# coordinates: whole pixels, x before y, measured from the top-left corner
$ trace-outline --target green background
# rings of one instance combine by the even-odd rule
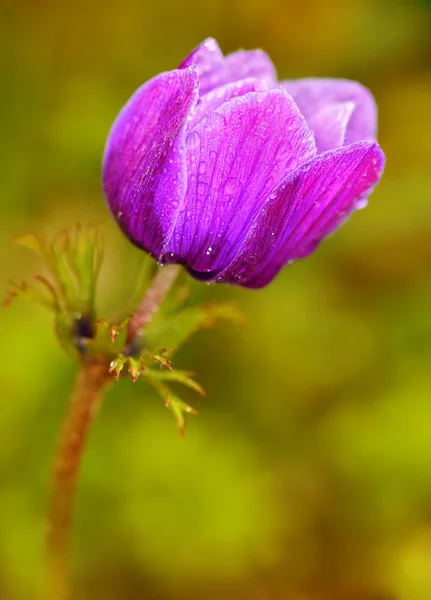
[[[6,296],[7,280],[28,278],[40,268],[36,259],[13,244],[13,236],[29,231],[53,236],[62,226],[104,220],[108,251],[99,295],[105,309],[127,296],[140,254],[124,240],[106,210],[100,187],[100,161],[107,132],[119,108],[137,86],[156,73],[173,68],[206,36],[215,36],[225,52],[260,46],[272,56],[280,77],[337,76],[360,80],[374,92],[379,108],[379,139],[387,157],[387,169],[369,204],[307,260],[284,270],[268,288],[257,291],[192,284],[194,297],[235,299],[248,321],[240,328],[225,326],[196,335],[177,356],[174,365],[195,371],[208,394],[204,399],[186,395],[200,413],[190,419],[185,441],[178,436],[172,416],[146,385],[122,381],[109,392],[90,441],[80,483],[73,540],[73,568],[76,600],[111,600],[430,600],[431,596],[431,9],[429,1],[341,0],[226,0],[181,2],[2,0],[0,18],[0,228],[1,286]],[[22,300],[0,314],[0,600],[41,600],[45,519],[51,460],[76,366],[59,350],[52,332],[52,318],[41,309]]]

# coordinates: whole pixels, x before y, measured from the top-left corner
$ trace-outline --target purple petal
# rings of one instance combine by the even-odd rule
[[[269,92],[253,92],[226,102],[200,122],[188,135],[186,156],[188,175],[187,195],[183,208],[179,213],[173,236],[166,249],[164,260],[171,262],[182,262],[187,264],[197,277],[205,278],[225,267],[235,256],[252,223],[271,192],[285,177],[288,172],[315,155],[314,139],[295,103],[283,90],[273,90]]]
[[[293,81],[286,81],[281,84],[295,100],[309,124],[323,108],[329,104],[353,102],[355,106],[347,126],[344,144],[348,145],[361,140],[374,140],[376,136],[377,118],[377,110],[373,97],[367,89],[357,82],[346,80],[311,78]],[[314,129],[316,136],[318,136],[318,129]]]
[[[245,93],[267,91],[268,87],[262,80],[252,79],[245,79],[245,80],[228,84],[212,91],[204,95],[199,101],[189,126],[194,127],[211,112],[215,110],[224,103],[236,97],[245,95]]]
[[[380,177],[384,163],[384,155],[377,143],[360,142],[355,144],[327,152],[312,159],[289,175],[263,207],[238,254],[226,270],[217,277],[217,281],[238,284],[253,288],[258,288],[268,284],[284,265],[296,259],[307,257],[317,246],[321,240],[333,232],[349,215],[354,209],[362,207],[366,198]]]
[[[247,78],[254,78],[263,80],[270,86],[274,86],[277,81],[277,77],[274,65],[267,54],[258,48],[257,50],[248,51],[238,51],[226,56],[225,60],[225,64],[232,76],[232,81]]]
[[[249,78],[261,79],[273,88],[276,82],[276,76],[274,67],[268,56],[262,50],[246,51],[239,51],[224,57],[215,39],[209,38],[194,50],[181,64],[178,68],[194,67],[199,77],[200,85],[200,94],[203,95],[210,91],[227,84]]]
[[[186,174],[183,156],[184,126],[198,96],[198,83],[196,75],[192,69],[185,69],[160,74],[137,90],[119,114],[110,132],[105,149],[103,168],[103,188],[110,208],[122,229],[132,241],[158,258],[166,241],[170,235],[177,210],[184,197],[186,186]]]
[[[308,125],[314,133],[317,151],[318,154],[344,145],[347,127],[355,107],[353,101],[344,103],[328,104],[315,113],[308,121]]]

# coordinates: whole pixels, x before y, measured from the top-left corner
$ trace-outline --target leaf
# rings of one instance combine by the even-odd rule
[[[143,361],[139,358],[129,357],[128,362],[128,372],[130,375],[134,383],[137,381],[141,374],[145,369]]]
[[[170,355],[173,355],[179,347],[185,343],[194,333],[202,329],[213,327],[218,322],[226,321],[238,324],[244,322],[244,319],[239,312],[234,303],[216,303],[205,306],[197,306],[184,309],[181,312],[169,317],[163,316],[155,318],[149,325],[147,329],[147,339],[151,347],[153,339],[163,340],[163,344],[168,348]]]
[[[58,275],[56,261],[48,244],[42,237],[35,234],[25,234],[16,238],[15,239],[15,243],[32,251],[42,258],[50,274],[54,281],[54,286],[57,290],[57,295],[59,291],[60,283]]]
[[[127,333],[127,326],[130,320],[130,316],[117,324],[112,324],[103,319],[97,319],[95,323],[95,329],[93,338],[89,340],[87,345],[88,353],[92,355],[103,354],[106,356],[116,356],[121,355],[125,344]]]
[[[8,297],[6,299],[3,303],[3,307],[8,307],[14,299],[21,297],[26,297],[50,310],[57,311],[57,303],[55,294],[50,297],[41,291],[31,286],[25,282],[19,284],[12,281],[11,280],[10,285],[13,289],[9,291]]]
[[[180,383],[196,391],[202,395],[206,395],[203,389],[193,378],[191,372],[178,370],[166,371],[152,369],[146,370],[145,376],[151,379],[159,381],[171,381],[175,382]]]
[[[109,372],[114,374],[115,378],[118,380],[127,362],[127,357],[122,356],[118,356],[118,357],[111,361],[110,365]]]
[[[124,375],[124,369],[127,369],[127,373],[131,376],[133,382],[135,383],[146,369],[143,359],[139,357],[138,358],[129,356],[125,356],[121,354],[115,358],[111,361],[110,366],[109,372],[114,374],[115,378],[118,380],[123,373]]]
[[[43,238],[35,234],[25,234],[15,238],[15,243],[32,251],[37,254],[52,266],[51,261],[51,254],[48,245]]]
[[[131,313],[133,312],[144,296],[146,291],[150,284],[151,280],[156,268],[155,261],[143,252],[138,265],[136,274],[134,277],[134,287],[128,295],[126,304]]]
[[[153,380],[149,380],[155,389],[162,398],[166,405],[173,413],[181,436],[183,437],[185,433],[186,423],[186,414],[197,414],[196,410],[173,393],[168,386],[162,384]]]
[[[60,310],[60,303],[58,295],[56,290],[53,284],[46,278],[40,275],[34,275],[34,279],[39,282],[44,286],[52,300],[52,305],[55,310]]]
[[[163,349],[153,354],[148,355],[150,359],[151,360],[157,363],[169,371],[172,371],[172,366],[170,361],[170,357],[167,353],[167,349]]]
[[[6,307],[15,297],[26,296],[56,312],[56,331],[62,345],[69,351],[83,355],[90,350],[103,353],[106,349],[107,356],[118,354],[124,344],[119,327],[95,328],[95,294],[98,275],[101,267],[103,255],[103,244],[99,229],[96,225],[82,227],[78,224],[71,228],[60,232],[50,244],[38,235],[29,234],[18,237],[16,243],[36,253],[43,261],[49,272],[49,278],[38,276],[34,278],[44,286],[44,293],[26,283],[18,284],[12,283],[13,288],[5,303]],[[95,337],[92,347],[90,341],[94,333]],[[113,340],[117,339],[117,344],[113,346]]]

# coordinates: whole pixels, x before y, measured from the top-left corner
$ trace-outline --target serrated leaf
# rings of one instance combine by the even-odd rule
[[[121,374],[125,374],[125,368],[127,372],[131,377],[133,382],[136,382],[144,371],[146,371],[145,365],[141,357],[133,357],[129,356],[119,355],[111,361],[109,371],[114,374],[115,378],[118,379],[120,378]]]
[[[128,372],[130,375],[134,383],[137,381],[141,374],[145,369],[142,359],[131,357],[129,357],[128,362]]]
[[[52,300],[51,305],[56,311],[60,310],[60,303],[58,295],[56,290],[53,284],[46,278],[40,275],[35,275],[34,279],[42,284],[48,292],[49,296]]]
[[[156,339],[163,340],[163,344],[167,347],[171,355],[193,335],[197,331],[214,326],[217,322],[224,321],[236,323],[241,323],[245,320],[241,315],[236,307],[233,303],[216,303],[205,306],[200,306],[187,308],[179,313],[169,317],[164,316],[153,320],[149,325],[147,331],[147,338],[151,346],[151,340]]]
[[[49,246],[43,238],[35,234],[25,234],[15,238],[15,243],[32,251],[37,254],[50,264],[51,262],[51,254],[49,250]]]
[[[79,223],[72,228],[63,232],[56,237],[52,245],[52,251],[59,261],[63,260],[64,275],[67,279],[70,274],[71,294],[75,287],[80,303],[84,302],[87,307],[93,307],[95,296],[95,285],[102,261],[103,257],[103,245],[98,227],[94,225],[83,228]]]
[[[182,400],[171,391],[169,387],[151,379],[151,383],[163,400],[165,404],[172,412],[176,421],[180,434],[183,438],[185,432],[186,424],[186,420],[185,418],[186,414],[197,414],[197,411],[191,406]]]
[[[58,288],[60,284],[58,277],[56,264],[50,248],[47,242],[42,237],[35,234],[25,234],[15,238],[15,243],[32,251],[42,258],[50,274],[54,281],[54,287]]]
[[[109,372],[114,374],[115,378],[118,380],[127,362],[127,357],[121,356],[118,357],[111,361],[109,369]]]
[[[56,310],[57,306],[55,297],[49,297],[41,291],[31,286],[25,282],[18,284],[12,281],[9,283],[13,288],[6,299],[3,303],[4,308],[8,306],[17,298],[22,297],[27,297],[50,310]]]
[[[97,226],[85,226],[77,225],[69,229],[60,232],[50,245],[39,235],[29,234],[18,237],[16,243],[34,252],[42,258],[49,272],[49,278],[39,276],[35,277],[44,287],[45,294],[25,283],[19,285],[12,284],[14,288],[5,303],[7,305],[16,297],[25,295],[56,312],[56,330],[61,344],[73,353],[77,349],[81,354],[85,354],[90,345],[89,341],[93,336],[95,316],[95,293],[98,274],[102,263],[103,247],[101,236]],[[118,340],[116,346],[108,349],[107,356],[118,354],[124,344],[119,330],[112,328],[109,332],[112,338]],[[95,341],[92,350],[102,352],[108,346],[103,331],[99,331],[100,334]],[[85,332],[81,330],[86,325]]]
[[[148,358],[153,361],[157,363],[161,366],[169,371],[172,371],[172,367],[169,355],[166,348],[152,354],[143,355],[143,359]]]
[[[100,353],[106,356],[115,356],[120,355],[123,350],[125,344],[127,333],[127,326],[130,320],[129,316],[121,322],[117,324],[111,324],[107,321],[103,319],[97,319],[95,323],[94,335],[92,339],[88,340],[88,352],[93,355]]]
[[[169,382],[170,381],[180,383],[196,391],[202,395],[206,395],[203,389],[193,378],[191,372],[176,370],[169,371],[163,370],[148,369],[145,374],[145,376],[151,379],[164,382],[165,381]]]

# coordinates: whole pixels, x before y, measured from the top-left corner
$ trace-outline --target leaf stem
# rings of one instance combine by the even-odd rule
[[[129,324],[126,343],[129,347],[134,345],[134,342],[140,338],[146,325],[150,322],[151,318],[158,309],[161,303],[164,299],[178,276],[181,268],[178,264],[168,264],[159,268],[151,286],[143,299],[137,308]]]
[[[70,592],[68,569],[68,546],[70,526],[78,474],[90,427],[92,423],[103,396],[111,380],[109,373],[109,364],[105,361],[92,359],[83,363],[79,369],[71,401],[60,436],[54,468],[49,517],[49,529],[47,543],[48,596],[49,600],[69,600]]]

